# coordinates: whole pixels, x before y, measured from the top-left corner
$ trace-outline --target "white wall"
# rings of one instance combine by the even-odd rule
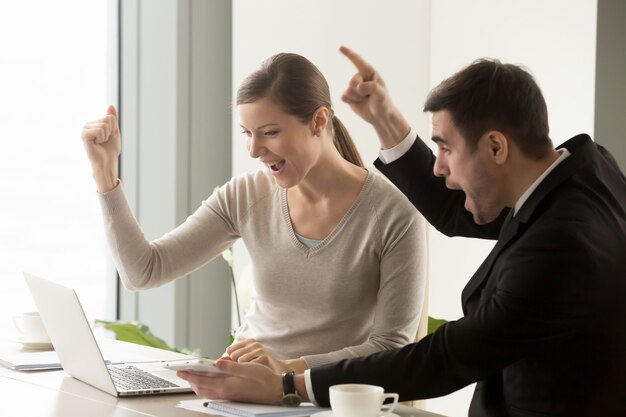
[[[322,0],[315,3],[289,0],[262,2],[251,0],[235,0],[233,12],[233,92],[247,74],[255,70],[263,59],[277,52],[291,51],[305,55],[326,75],[337,112],[352,133],[365,161],[373,161],[379,151],[372,129],[352,115],[348,107],[338,100],[354,69],[336,50],[342,44],[352,47],[377,67],[386,81],[395,101],[423,138],[429,138],[429,120],[421,111],[427,91],[445,78],[477,58],[487,56],[525,65],[536,77],[545,94],[549,110],[552,140],[557,144],[580,132],[593,133],[595,60],[596,0],[534,0],[518,1],[486,0],[387,1],[359,0],[340,1]],[[463,287],[492,247],[494,243],[457,238],[447,238],[432,230],[430,246],[430,315],[451,319],[461,317],[460,295]],[[427,402],[427,409],[449,416],[466,415],[473,388],[469,387],[456,393]],[[235,112],[233,120],[233,174],[257,170],[260,166],[247,156]],[[235,269],[239,274],[248,257],[236,246]]]

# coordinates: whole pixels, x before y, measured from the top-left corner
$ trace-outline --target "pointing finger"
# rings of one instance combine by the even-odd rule
[[[365,80],[370,80],[374,78],[375,72],[374,68],[368,63],[358,54],[345,46],[340,46],[340,52],[346,56],[354,65]]]

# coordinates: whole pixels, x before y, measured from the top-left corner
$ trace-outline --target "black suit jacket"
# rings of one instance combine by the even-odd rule
[[[609,153],[586,135],[579,135],[562,144],[572,153],[546,177],[515,216],[507,208],[495,222],[482,226],[475,224],[463,205],[465,193],[446,189],[444,180],[433,175],[434,155],[419,138],[407,154],[387,165],[375,163],[398,187],[437,229],[448,235],[497,239],[496,245],[463,290],[462,298],[464,317],[439,328],[434,334],[403,348],[313,369],[311,375],[315,398],[322,405],[328,405],[328,387],[337,383],[358,382],[385,386],[386,391],[399,393],[402,400],[430,398],[448,394],[473,382],[477,384],[469,412],[470,416],[626,416],[626,179]]]

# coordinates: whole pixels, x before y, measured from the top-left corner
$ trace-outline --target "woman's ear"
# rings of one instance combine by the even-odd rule
[[[321,133],[325,130],[328,125],[330,121],[330,113],[327,108],[322,106],[317,109],[314,114],[311,122],[312,130],[313,135],[317,137],[321,137]]]

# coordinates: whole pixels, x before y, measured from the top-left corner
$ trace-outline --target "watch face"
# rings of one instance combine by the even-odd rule
[[[301,399],[299,395],[295,394],[285,394],[282,399],[282,405],[296,407],[294,406],[299,406],[301,402]]]

